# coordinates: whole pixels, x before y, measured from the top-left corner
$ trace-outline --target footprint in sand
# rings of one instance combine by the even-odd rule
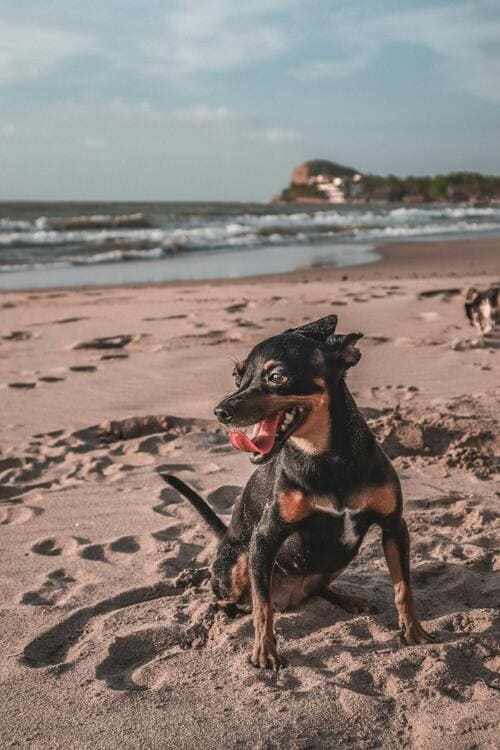
[[[59,325],[72,323],[90,319],[87,317],[71,317],[67,318],[53,321],[53,324],[55,324]]]
[[[78,537],[51,537],[41,540],[32,545],[31,550],[34,554],[45,556],[52,556],[71,555],[75,553],[80,545],[88,544],[89,540]]]
[[[77,580],[64,569],[60,568],[53,571],[48,574],[43,584],[37,589],[30,591],[24,593],[21,598],[21,604],[36,606],[53,606],[60,603],[70,595],[71,589]]]
[[[99,601],[91,606],[78,609],[66,618],[28,643],[23,652],[23,663],[32,668],[36,668],[65,663],[77,648],[80,641],[84,638],[91,641],[94,637],[93,621],[100,617],[112,614],[118,610],[143,604],[164,597],[178,596],[182,591],[168,582],[160,581],[152,585],[126,590],[113,597]],[[86,627],[91,623],[92,627]]]
[[[159,563],[155,563],[155,570],[162,572],[166,576],[170,577],[178,575],[182,570],[191,565],[198,554],[203,549],[203,545],[182,540],[183,534],[186,530],[185,526],[173,525],[152,533],[151,536],[158,544],[158,555],[166,555]]]
[[[223,309],[228,313],[233,313],[240,312],[246,309],[247,308],[249,303],[247,301],[243,301],[243,302],[236,303],[229,305]]]
[[[387,290],[387,295],[390,296],[404,296],[406,293],[400,286],[396,285],[391,285],[381,287]]]
[[[234,321],[235,325],[239,327],[257,329],[261,329],[264,327],[252,321],[248,320],[244,318],[236,318]]]
[[[7,502],[11,504],[18,504],[22,502],[21,496],[24,494],[22,486],[14,485],[9,485],[3,484],[3,480],[0,486],[0,502]]]
[[[166,415],[149,415],[142,417],[132,417],[120,420],[105,422],[98,426],[100,440],[112,441],[129,440],[144,436],[162,433],[168,433],[169,440],[194,432],[214,432],[214,421],[206,419],[197,419],[178,417]]]
[[[118,538],[108,543],[103,543],[87,544],[81,547],[78,554],[82,559],[113,564],[125,561],[123,555],[133,555],[148,547],[152,547],[152,544],[145,544],[147,538],[130,535]]]
[[[142,321],[145,322],[150,322],[166,320],[184,319],[188,317],[187,314],[171,314],[173,315],[169,315],[157,317],[151,317],[143,318]]]
[[[25,341],[31,339],[33,335],[31,332],[27,331],[20,330],[18,331],[13,331],[8,334],[1,337],[4,341]]]
[[[211,491],[207,494],[207,500],[211,507],[218,513],[225,515],[231,513],[235,500],[238,498],[242,491],[242,487],[234,485],[221,485]]]
[[[23,524],[33,519],[34,517],[43,513],[43,509],[37,507],[16,505],[14,506],[9,506],[0,508],[0,525],[16,525]]]
[[[87,341],[79,342],[73,345],[70,349],[77,350],[91,350],[98,351],[103,350],[115,352],[121,352],[125,349],[129,350],[154,352],[161,349],[161,345],[154,343],[150,334],[144,333],[139,334],[123,334],[112,336],[100,337]]]
[[[0,459],[0,473],[8,470],[21,468],[23,464],[23,460],[16,457],[11,456]]]
[[[343,672],[337,677],[336,682],[341,688],[345,688],[358,694],[370,696],[376,695],[377,691],[374,684],[373,675],[367,670],[361,668]]]
[[[401,384],[395,386],[391,385],[381,386],[374,386],[366,390],[362,390],[360,394],[362,398],[368,398],[387,405],[388,406],[393,406],[396,404],[409,401],[416,397],[420,390],[417,386],[406,386]]]
[[[418,293],[417,298],[419,300],[432,298],[439,297],[442,301],[449,302],[452,297],[459,296],[463,295],[463,290],[457,287],[453,288],[441,288],[432,290],[428,290]]]
[[[75,366],[70,366],[69,369],[70,371],[80,373],[87,373],[94,372],[97,370],[97,366],[93,365],[79,365]]]
[[[209,346],[217,346],[226,343],[244,341],[243,334],[237,327],[233,327],[226,330],[214,329],[202,333],[192,334],[188,334],[178,338],[179,343],[192,339],[198,340],[201,344]]]
[[[170,517],[174,515],[173,510],[170,506],[174,507],[183,501],[177,491],[170,487],[164,487],[160,493],[160,503],[151,508],[154,512],[167,517]]]
[[[163,626],[153,628],[146,628],[116,637],[109,646],[107,656],[96,667],[96,679],[103,680],[111,689],[132,691],[145,690],[153,686],[159,687],[158,680],[144,679],[144,667],[149,666],[148,673],[153,668],[154,662],[162,661],[167,658],[165,653],[173,648],[179,651],[179,638],[174,629]]]
[[[86,349],[96,350],[103,349],[122,349],[133,341],[134,336],[130,334],[120,335],[94,338],[88,341],[80,342],[71,347],[75,350]]]
[[[176,682],[186,671],[191,659],[188,649],[198,649],[206,644],[213,624],[221,616],[213,602],[199,606],[191,617],[183,614],[180,606],[171,623],[165,623],[122,631],[108,647],[106,657],[96,666],[96,678],[105,681],[108,687],[115,690],[139,691],[159,689],[167,680]],[[165,668],[168,659],[168,673]],[[192,659],[200,659],[195,654]]]
[[[100,360],[104,361],[115,360],[119,360],[128,359],[129,355],[125,353],[116,353],[112,354],[105,354],[100,357]]]

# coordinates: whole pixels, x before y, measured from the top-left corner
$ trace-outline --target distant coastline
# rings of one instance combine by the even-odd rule
[[[386,176],[363,173],[357,169],[324,159],[312,159],[293,168],[289,185],[272,199],[272,203],[313,204],[325,205],[349,203],[355,205],[370,203],[382,205],[389,203],[421,204],[430,203],[464,203],[471,206],[500,206],[500,176],[485,175],[473,172],[454,172],[444,175],[398,177],[394,175]]]

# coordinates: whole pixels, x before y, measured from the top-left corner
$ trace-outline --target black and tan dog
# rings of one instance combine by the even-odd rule
[[[465,312],[470,324],[476,328],[480,334],[486,335],[494,331],[497,320],[500,316],[500,287],[493,286],[483,291],[478,290],[474,287],[469,288],[466,293],[465,302]]]
[[[234,370],[236,392],[222,400],[214,411],[219,421],[231,428],[230,441],[235,448],[251,453],[250,460],[257,465],[233,511],[228,529],[200,497],[177,478],[164,474],[164,478],[192,502],[221,538],[212,573],[212,586],[220,605],[252,608],[256,636],[251,661],[257,667],[279,669],[282,662],[277,650],[273,626],[273,612],[297,605],[310,595],[319,595],[351,612],[373,611],[363,599],[332,591],[330,586],[357,554],[366,533],[373,523],[382,529],[382,544],[393,583],[402,639],[407,643],[421,643],[433,640],[417,619],[410,582],[408,529],[402,515],[402,496],[398,476],[358,410],[345,382],[346,370],[357,364],[361,356],[356,344],[363,334],[335,335],[336,316],[332,315],[266,340],[258,344]],[[251,436],[236,429],[253,426]]]

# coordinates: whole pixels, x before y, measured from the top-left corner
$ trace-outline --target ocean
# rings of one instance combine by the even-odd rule
[[[346,266],[377,260],[376,245],[390,240],[500,236],[500,207],[434,204],[430,205],[290,205],[255,203],[56,203],[0,202],[0,289],[37,288],[157,281],[224,278],[286,271],[327,264]]]

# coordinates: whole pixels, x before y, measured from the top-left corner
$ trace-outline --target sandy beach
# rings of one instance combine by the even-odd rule
[[[381,248],[382,261],[348,268],[315,268],[284,275],[221,281],[1,293],[0,356],[0,531],[1,747],[47,750],[166,748],[355,749],[488,750],[498,746],[499,632],[499,368],[500,332],[479,343],[463,312],[463,289],[499,282],[500,241],[482,240],[394,243]],[[213,405],[231,389],[232,362],[243,357],[256,342],[289,327],[332,313],[339,315],[339,332],[363,331],[362,360],[349,377],[350,389],[401,476],[411,537],[414,588],[422,621],[439,640],[431,645],[403,647],[399,642],[392,590],[377,530],[370,531],[358,557],[340,578],[339,587],[363,595],[378,606],[380,614],[351,615],[318,598],[277,617],[277,638],[290,665],[277,675],[257,671],[246,662],[253,635],[248,615],[230,620],[215,607],[208,579],[217,541],[188,504],[158,476],[158,470],[174,472],[201,492],[224,520],[253,468],[245,455],[235,452],[212,416]]]

